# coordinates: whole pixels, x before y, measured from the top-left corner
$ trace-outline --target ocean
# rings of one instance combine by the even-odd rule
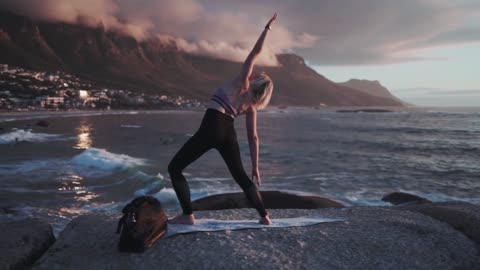
[[[349,205],[384,205],[380,198],[389,192],[400,191],[416,194],[434,201],[459,200],[480,204],[480,108],[426,108],[404,109],[389,113],[338,113],[333,109],[287,108],[269,110],[259,113],[258,130],[260,141],[260,168],[263,184],[260,190],[279,190],[295,193],[327,196]],[[168,162],[199,126],[203,111],[112,111],[104,112],[0,113],[0,220],[7,220],[36,217],[51,223],[57,235],[73,217],[89,213],[120,213],[122,207],[135,196],[147,194],[157,197],[165,207],[173,211],[180,209],[167,172]],[[216,150],[211,150],[187,168],[184,172],[190,185],[193,200],[213,194],[240,191]],[[249,175],[251,170],[244,116],[235,122],[245,169]],[[47,121],[50,125],[44,128],[35,124],[41,119]]]

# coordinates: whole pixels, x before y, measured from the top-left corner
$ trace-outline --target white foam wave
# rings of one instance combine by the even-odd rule
[[[193,178],[189,180],[191,181],[208,182],[213,182],[226,181],[228,180],[229,181],[233,179],[230,177],[212,177],[208,178],[202,177],[193,177]]]
[[[59,134],[36,133],[35,133],[30,129],[26,130],[20,129],[13,129],[13,131],[8,133],[2,134],[0,136],[0,144],[8,144],[25,141],[30,142],[42,142],[60,140],[64,140],[68,139]]]
[[[20,117],[4,118],[0,118],[0,123],[5,122],[11,122],[16,121],[29,120],[40,119],[47,118],[44,116],[18,116]]]
[[[122,128],[132,128],[136,129],[141,128],[143,127],[140,125],[133,125],[129,124],[131,125],[124,124],[126,125],[121,125]]]
[[[158,199],[163,203],[161,204],[166,204],[167,206],[171,204],[175,204],[178,203],[177,197],[175,192],[173,188],[162,188],[158,193],[151,195]]]
[[[145,188],[137,190],[134,194],[135,196],[139,196],[150,195],[155,194],[159,192],[164,188],[164,184],[160,181],[156,181],[149,185]]]
[[[51,166],[52,163],[57,162],[57,160],[35,160],[33,161],[28,161],[17,163],[10,163],[0,164],[0,174],[3,175],[11,175],[24,174],[28,174],[41,169]]]
[[[147,165],[147,161],[144,159],[131,157],[127,155],[123,154],[117,154],[109,152],[104,149],[93,148],[89,148],[73,158],[72,159],[72,163],[76,165],[84,166],[88,167],[92,167],[103,170],[126,169],[133,167],[139,166],[143,166]]]
[[[36,114],[20,115],[17,113],[10,114],[0,115],[0,123],[5,122],[22,121],[26,120],[41,119],[45,119],[59,117],[65,118],[78,117],[100,116],[107,115],[128,115],[151,114],[171,114],[173,113],[178,114],[191,113],[191,111],[169,110],[149,111],[115,111],[91,111],[83,112],[85,111],[56,112],[40,113]]]
[[[150,193],[148,194],[156,198],[162,202],[163,206],[167,209],[175,209],[180,207],[176,194],[173,188],[167,187],[162,187],[158,192],[154,193]],[[191,200],[193,201],[213,194],[222,193],[233,192],[233,190],[218,190],[213,192],[208,189],[199,189],[201,190],[195,189],[196,190],[191,189]],[[145,195],[137,191],[135,195],[141,195]],[[163,185],[166,183],[159,182]]]
[[[150,175],[142,171],[138,171],[133,174],[134,175],[129,176],[129,179],[141,180],[143,182],[150,182],[156,180],[157,180],[156,176]]]
[[[156,177],[160,179],[161,180],[165,180],[165,177],[159,172]]]

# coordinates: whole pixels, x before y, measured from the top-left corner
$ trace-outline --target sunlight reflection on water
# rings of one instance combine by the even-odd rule
[[[94,144],[90,135],[93,129],[91,123],[87,120],[89,119],[82,119],[78,128],[76,129],[78,133],[77,136],[77,143],[74,147],[74,148],[81,149],[87,149],[89,148]]]

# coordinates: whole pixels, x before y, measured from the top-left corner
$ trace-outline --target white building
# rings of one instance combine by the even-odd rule
[[[42,107],[57,107],[64,104],[64,97],[51,97],[46,96],[42,97],[38,97],[35,99],[36,103],[40,105]]]

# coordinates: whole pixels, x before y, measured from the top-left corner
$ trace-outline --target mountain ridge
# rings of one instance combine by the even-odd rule
[[[377,80],[353,79],[351,79],[347,81],[339,84],[342,85],[355,89],[367,94],[374,96],[388,98],[395,100],[402,103],[402,104],[407,105],[407,103],[401,100],[395,96],[384,86]]]
[[[0,11],[0,62],[21,67],[40,70],[58,70],[69,72],[103,86],[160,94],[179,95],[204,101],[208,100],[213,90],[225,80],[234,77],[241,69],[241,63],[207,56],[189,54],[182,51],[172,42],[164,42],[157,38],[151,38],[140,42],[132,37],[115,31],[106,31],[102,25],[91,27],[77,24],[46,22],[39,22],[7,12]],[[272,77],[275,87],[272,105],[316,106],[323,104],[330,106],[403,106],[402,101],[388,96],[376,96],[348,86],[334,83],[306,65],[304,59],[295,54],[279,54],[277,57],[280,65],[276,67],[268,67],[256,66],[255,71],[264,71]]]

